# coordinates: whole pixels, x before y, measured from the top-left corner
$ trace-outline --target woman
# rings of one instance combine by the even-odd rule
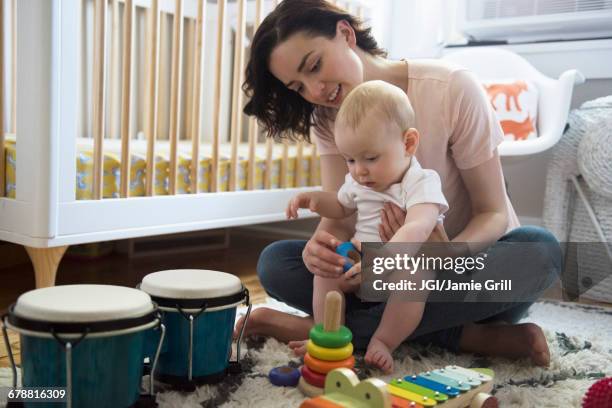
[[[443,224],[452,242],[467,243],[471,253],[485,251],[492,268],[506,268],[507,276],[512,277],[511,262],[501,243],[510,242],[529,242],[529,273],[537,279],[530,296],[534,301],[556,278],[561,270],[561,252],[555,239],[548,231],[535,227],[520,227],[515,213],[506,193],[497,146],[503,139],[502,131],[481,86],[470,72],[440,61],[428,60],[390,61],[360,20],[323,0],[284,0],[264,20],[254,36],[243,89],[251,99],[244,109],[246,114],[255,116],[271,137],[287,134],[309,140],[311,133],[321,155],[322,188],[327,191],[337,191],[347,172],[346,163],[335,147],[332,131],[334,115],[348,93],[360,83],[372,80],[384,80],[405,90],[414,108],[421,139],[417,157],[423,167],[436,170],[442,179],[443,191],[451,207]],[[424,343],[431,343],[454,350],[517,358],[528,357],[536,365],[548,365],[550,358],[545,336],[536,324],[515,324],[531,303],[494,302],[482,303],[430,303],[426,305],[422,321],[408,340]],[[310,241],[280,241],[269,246],[262,252],[258,264],[258,276],[268,294],[309,314],[311,307],[313,274],[325,277],[341,277],[343,260],[333,249],[353,234],[354,219],[336,220],[322,219]],[[313,318],[303,318],[264,308],[253,311],[246,329],[247,334],[271,335],[283,341],[307,339]],[[381,318],[384,304],[360,302],[357,298],[346,295],[346,325],[353,331],[355,348],[364,348]],[[385,206],[380,227],[382,241],[388,240],[403,222],[404,213],[396,207]]]

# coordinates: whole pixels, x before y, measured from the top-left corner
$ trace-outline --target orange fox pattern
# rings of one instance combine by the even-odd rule
[[[519,96],[522,92],[527,90],[527,84],[523,81],[517,81],[513,83],[497,83],[489,85],[484,85],[485,87],[493,107],[495,109],[493,103],[498,94],[504,94],[506,98],[506,110],[510,112],[510,101],[513,100],[516,107],[519,112],[523,110],[522,109],[519,103]]]
[[[531,117],[529,116],[522,122],[518,122],[510,120],[501,120],[500,122],[505,135],[513,133],[515,140],[526,140],[530,133],[534,132],[535,130]]]

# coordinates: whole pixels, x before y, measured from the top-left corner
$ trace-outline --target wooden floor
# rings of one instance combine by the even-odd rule
[[[230,238],[230,248],[222,250],[212,250],[203,252],[162,257],[151,257],[144,259],[131,260],[127,256],[115,253],[96,260],[73,259],[66,257],[62,260],[58,272],[57,285],[81,283],[109,284],[135,287],[147,273],[170,269],[186,269],[190,268],[218,270],[236,274],[248,289],[253,303],[264,302],[266,295],[258,280],[256,273],[256,263],[262,249],[273,240],[242,231],[232,231]],[[4,314],[9,306],[16,301],[20,294],[35,288],[34,274],[31,264],[25,263],[4,267],[0,262],[0,315]],[[0,367],[8,367],[10,363],[4,341],[0,339]],[[16,360],[19,361],[19,336],[9,331],[11,347]],[[23,249],[15,245],[15,252]]]

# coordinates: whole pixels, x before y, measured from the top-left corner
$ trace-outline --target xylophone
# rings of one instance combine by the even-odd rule
[[[457,366],[448,366],[444,368],[396,379],[387,384],[379,379],[368,379],[360,382],[352,370],[344,368],[333,370],[327,375],[324,390],[324,394],[307,400],[302,403],[300,408],[418,408],[428,407],[445,408],[495,408],[499,406],[496,398],[488,394],[493,388],[493,371],[486,369],[468,369]]]

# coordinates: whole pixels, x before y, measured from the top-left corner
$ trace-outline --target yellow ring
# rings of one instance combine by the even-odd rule
[[[338,348],[332,348],[322,347],[316,344],[310,339],[307,344],[307,351],[311,356],[324,361],[335,361],[344,360],[350,357],[353,353],[353,347],[352,343],[348,343],[348,344],[342,347]]]

